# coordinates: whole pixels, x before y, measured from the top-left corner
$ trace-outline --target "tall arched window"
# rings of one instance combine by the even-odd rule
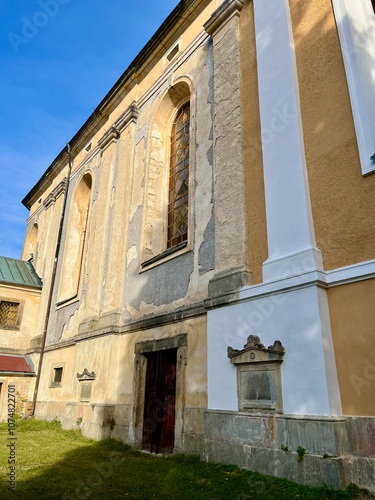
[[[178,112],[172,127],[171,140],[170,168],[169,175],[168,214],[167,248],[173,247],[187,240],[188,234],[188,208],[189,174],[189,153],[190,131],[190,103],[186,103]]]
[[[64,252],[58,300],[58,303],[64,302],[75,297],[78,293],[79,285],[83,262],[83,256],[85,244],[87,228],[89,210],[91,195],[92,179],[90,174],[85,174],[76,186],[70,208],[69,219]]]
[[[35,261],[36,259],[37,242],[38,232],[38,225],[36,222],[32,227],[26,239],[26,241],[24,249],[24,259],[27,260],[33,255]]]

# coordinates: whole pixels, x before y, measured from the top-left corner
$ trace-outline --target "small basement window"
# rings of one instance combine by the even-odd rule
[[[0,301],[0,327],[6,329],[14,329],[17,327],[17,323],[19,308],[20,304],[18,303],[6,301]]]
[[[53,385],[61,385],[63,369],[62,367],[57,367],[59,368],[54,368],[53,375]]]

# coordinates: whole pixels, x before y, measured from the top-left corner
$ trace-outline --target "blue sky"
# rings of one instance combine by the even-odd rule
[[[127,0],[2,0],[0,4],[0,96],[1,100],[0,141],[0,256],[20,258],[28,213],[21,201],[65,145],[73,136],[159,26],[177,4],[179,0],[150,0],[140,3]]]

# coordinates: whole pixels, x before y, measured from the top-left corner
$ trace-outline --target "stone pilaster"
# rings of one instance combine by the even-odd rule
[[[214,68],[214,189],[215,215],[215,266],[216,274],[209,286],[209,296],[215,296],[236,290],[251,283],[251,275],[247,266],[247,243],[245,211],[244,168],[242,154],[241,91],[239,16],[243,4],[242,0],[225,0],[204,25],[206,32],[211,35],[213,40]]]

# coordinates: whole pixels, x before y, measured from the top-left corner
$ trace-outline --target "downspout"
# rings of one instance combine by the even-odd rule
[[[52,274],[49,295],[45,319],[42,339],[40,355],[38,369],[33,398],[32,409],[30,416],[34,416],[38,392],[43,358],[44,354],[46,338],[50,314],[57,267],[59,252],[61,244],[62,233],[66,208],[68,190],[70,181],[71,167],[71,148],[69,143],[67,143],[67,149],[69,161],[68,166],[67,184],[64,195],[62,209],[60,219],[58,236],[56,246],[53,269]]]

